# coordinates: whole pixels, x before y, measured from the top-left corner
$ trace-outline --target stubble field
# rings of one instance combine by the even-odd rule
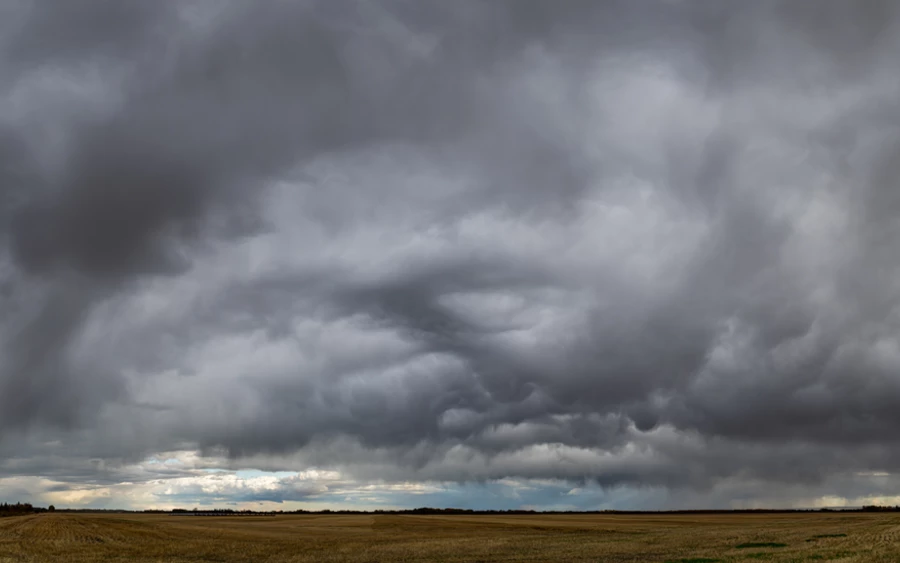
[[[66,514],[54,513],[0,519],[0,563],[60,561],[219,562],[296,562],[319,561],[385,562],[402,561],[576,561],[712,563],[746,561],[822,561],[865,562],[900,561],[900,514],[832,513],[788,514],[644,515],[417,516],[407,515],[291,515],[272,517],[206,517],[129,514]]]

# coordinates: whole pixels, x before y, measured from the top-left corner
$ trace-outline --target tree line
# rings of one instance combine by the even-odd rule
[[[48,508],[36,507],[29,503],[24,503],[18,502],[14,504],[4,502],[0,504],[0,517],[9,516],[14,516],[46,512],[55,510],[55,508],[52,504]]]

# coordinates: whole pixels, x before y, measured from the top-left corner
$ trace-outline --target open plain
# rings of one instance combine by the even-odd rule
[[[166,562],[291,562],[326,561],[377,562],[412,561],[581,561],[711,563],[715,562],[790,561],[879,562],[900,561],[900,513],[679,514],[641,515],[604,514],[471,516],[355,515],[287,515],[271,517],[202,517],[155,514],[94,514],[50,513],[0,519],[0,563],[60,561],[82,562],[115,561]]]

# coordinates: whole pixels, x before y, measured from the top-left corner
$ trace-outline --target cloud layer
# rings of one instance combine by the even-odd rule
[[[0,473],[34,487],[123,489],[132,469],[165,452],[189,452],[226,473],[158,477],[171,482],[126,505],[164,505],[168,489],[222,501],[300,501],[328,486],[324,478],[298,484],[298,476],[322,471],[354,491],[365,484],[456,487],[455,503],[466,504],[471,484],[557,483],[561,491],[617,491],[617,497],[583,497],[622,506],[758,503],[870,498],[885,491],[869,473],[892,475],[900,465],[895,443],[900,421],[898,155],[898,10],[893,2],[464,1],[123,2],[116,5],[82,0],[61,6],[19,1],[0,8]],[[569,506],[553,496],[524,499],[522,505]],[[251,469],[275,472],[247,481],[232,472]]]

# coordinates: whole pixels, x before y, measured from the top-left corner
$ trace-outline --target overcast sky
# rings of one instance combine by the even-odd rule
[[[0,0],[0,500],[102,507],[241,506],[295,508],[455,506],[477,508],[657,508],[851,505],[873,502],[900,503],[900,228],[900,3],[890,0],[122,0]]]

